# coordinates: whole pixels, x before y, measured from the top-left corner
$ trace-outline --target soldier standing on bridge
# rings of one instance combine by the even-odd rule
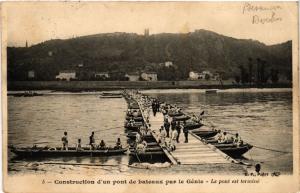
[[[165,119],[164,123],[164,127],[166,131],[167,135],[168,139],[169,138],[169,134],[170,124],[168,120],[169,119]]]
[[[185,120],[183,126],[182,124],[183,130],[183,131],[185,138],[185,142],[183,143],[188,143],[188,127],[187,129],[186,124]]]
[[[152,107],[153,115],[156,116],[157,108],[156,102],[155,99],[152,103]]]
[[[178,121],[175,129],[176,129],[178,134],[176,139],[177,143],[179,143],[179,139],[181,131],[181,128],[180,121]]]

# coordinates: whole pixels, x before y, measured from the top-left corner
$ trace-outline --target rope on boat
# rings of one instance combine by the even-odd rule
[[[276,150],[274,149],[266,148],[253,145],[253,147],[255,147],[259,149],[267,150],[281,153],[291,153],[293,152],[287,151]]]

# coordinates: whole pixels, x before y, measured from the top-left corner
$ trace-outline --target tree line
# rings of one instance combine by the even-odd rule
[[[266,84],[269,80],[273,83],[277,83],[279,80],[279,70],[272,68],[271,69],[267,69],[267,61],[260,58],[256,58],[256,63],[250,56],[248,59],[248,63],[246,67],[242,65],[239,66],[240,74],[240,75],[235,76],[235,79],[236,83],[247,84],[251,84],[249,85],[255,84],[259,85],[262,84]]]

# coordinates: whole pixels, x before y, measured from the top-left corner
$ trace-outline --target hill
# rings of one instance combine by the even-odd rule
[[[53,80],[60,70],[76,70],[79,64],[83,64],[85,69],[93,71],[109,71],[134,72],[140,70],[149,70],[157,72],[160,79],[186,79],[190,70],[199,71],[208,70],[219,73],[223,79],[233,78],[240,74],[240,66],[247,68],[248,58],[253,58],[254,68],[257,57],[265,61],[265,67],[267,74],[272,69],[276,69],[282,77],[291,78],[292,60],[292,42],[290,41],[280,44],[269,46],[254,40],[237,39],[225,36],[206,30],[197,30],[194,32],[183,34],[173,34],[167,33],[155,34],[147,36],[130,33],[115,33],[99,34],[63,40],[51,40],[29,47],[7,47],[8,59],[8,80],[25,80],[29,70],[34,70],[38,80]],[[166,61],[171,61],[175,64],[175,68],[165,68],[158,64]]]

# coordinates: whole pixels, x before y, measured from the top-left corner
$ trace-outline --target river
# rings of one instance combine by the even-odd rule
[[[225,130],[231,133],[239,133],[244,141],[256,146],[244,155],[244,160],[250,163],[261,163],[263,171],[272,172],[291,173],[293,169],[292,153],[282,153],[271,150],[292,152],[292,139],[293,135],[292,120],[292,92],[288,90],[265,89],[252,90],[236,89],[221,91],[216,94],[205,94],[203,90],[188,89],[184,90],[148,90],[144,93],[180,107],[187,112],[198,114],[204,110],[205,122],[217,128]],[[39,146],[60,146],[64,130],[68,132],[70,146],[74,145],[79,137],[83,145],[87,145],[89,136],[94,130],[97,143],[103,138],[108,145],[114,146],[116,139],[120,136],[122,143],[126,146],[127,137],[123,126],[127,106],[124,98],[103,99],[96,93],[86,93],[76,94],[61,92],[46,92],[44,96],[30,97],[18,97],[8,96],[8,144],[16,146],[31,146],[35,143]],[[45,173],[80,173],[87,170],[92,173],[126,173],[142,172],[127,166],[131,160],[128,155],[100,158],[87,157],[79,158],[46,158],[38,160],[15,160],[13,153],[8,153],[8,169],[10,174]],[[98,167],[95,171],[95,167],[81,166],[49,165],[43,164],[56,162],[73,163],[83,163],[88,164],[93,163],[114,165],[119,167]],[[201,172],[192,167],[185,167],[174,169],[165,169],[165,173],[182,172],[190,170]],[[155,164],[158,168],[168,166],[167,162]],[[212,169],[206,169],[208,173],[219,172]],[[159,173],[162,169],[153,169]]]

